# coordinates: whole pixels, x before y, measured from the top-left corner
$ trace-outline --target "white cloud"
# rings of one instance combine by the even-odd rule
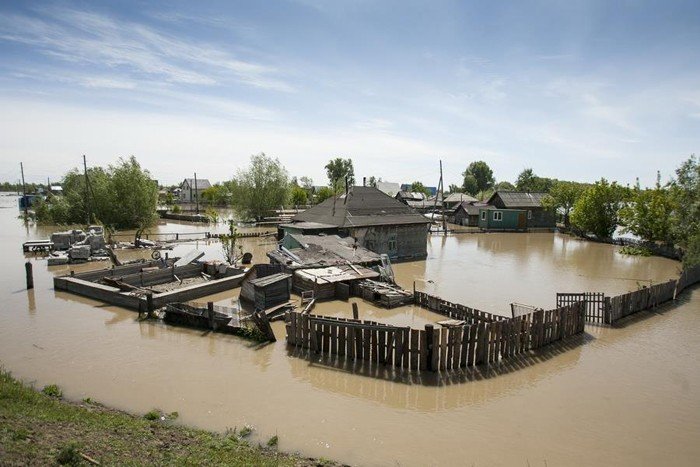
[[[289,92],[295,89],[279,77],[279,71],[275,67],[236,58],[229,52],[214,45],[175,37],[151,27],[128,21],[121,21],[108,16],[86,11],[53,8],[47,10],[41,18],[22,15],[5,15],[0,18],[0,39],[30,45],[46,55],[66,61],[105,67],[130,78],[136,77],[157,80],[163,79],[173,83],[203,85],[207,86],[235,81],[251,86],[271,90]]]

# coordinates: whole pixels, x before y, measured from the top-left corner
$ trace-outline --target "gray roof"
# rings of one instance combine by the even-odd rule
[[[292,220],[296,222],[314,222],[333,225],[339,227],[355,227],[389,225],[420,224],[429,224],[428,220],[411,208],[397,200],[372,187],[355,186],[350,189],[349,193],[330,198],[319,204],[293,217]]]
[[[279,227],[283,228],[288,227],[300,230],[314,230],[333,229],[338,228],[334,225],[314,222],[298,222],[296,223],[292,223],[280,224]]]
[[[264,287],[268,286],[277,282],[286,280],[290,278],[292,274],[284,273],[278,273],[267,276],[250,280],[250,284],[252,284],[256,287]]]
[[[489,206],[484,203],[477,203],[465,201],[455,207],[455,212],[460,209],[460,206],[464,208],[468,215],[479,215],[479,208],[488,208]]]
[[[275,260],[291,269],[302,267],[324,267],[332,265],[343,265],[349,262],[353,264],[372,264],[381,262],[380,255],[355,244],[354,238],[348,237],[340,237],[336,235],[311,235],[289,234],[302,248],[294,248],[286,251],[281,249],[271,251],[267,253],[268,257]]]
[[[470,202],[474,202],[479,201],[470,195],[465,193],[461,193],[457,192],[458,193],[452,193],[446,197],[445,196],[444,203],[455,203]]]
[[[548,194],[544,193],[529,193],[509,191],[496,191],[488,201],[488,204],[493,204],[494,198],[499,197],[502,201],[505,207],[506,208],[522,208],[541,207],[543,198]]]
[[[400,191],[396,194],[397,198],[405,200],[421,201],[427,199],[427,197],[424,193],[420,192]]]
[[[197,181],[196,186],[198,190],[208,189],[212,186],[208,179],[199,179],[198,177]],[[195,188],[195,178],[185,178],[181,186],[181,187],[186,184],[193,189]]]

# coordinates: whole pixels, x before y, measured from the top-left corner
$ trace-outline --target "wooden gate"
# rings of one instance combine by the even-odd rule
[[[577,302],[584,301],[586,302],[585,320],[588,322],[606,324],[610,324],[609,309],[607,305],[609,299],[606,299],[605,294],[601,292],[584,292],[582,293],[557,293],[556,298],[557,308],[564,306],[570,305]]]

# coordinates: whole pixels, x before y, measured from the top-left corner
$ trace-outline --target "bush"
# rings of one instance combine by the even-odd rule
[[[48,396],[52,397],[61,398],[62,396],[62,390],[55,384],[51,384],[46,386],[42,389],[42,393]]]
[[[278,436],[276,435],[272,437],[267,441],[267,446],[272,448],[273,447],[277,447],[278,443]]]
[[[144,415],[144,419],[148,420],[153,421],[160,419],[161,415],[160,411],[155,409],[152,409]]]
[[[82,461],[82,458],[79,452],[79,447],[76,442],[72,441],[63,446],[60,450],[56,458],[57,463],[61,465],[80,465]]]

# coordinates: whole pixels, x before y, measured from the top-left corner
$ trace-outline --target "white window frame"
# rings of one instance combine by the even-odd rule
[[[527,213],[527,219],[530,220],[532,219],[532,210],[528,210]]]
[[[498,222],[502,221],[502,212],[500,211],[494,211],[493,216],[493,220],[494,222]]]

